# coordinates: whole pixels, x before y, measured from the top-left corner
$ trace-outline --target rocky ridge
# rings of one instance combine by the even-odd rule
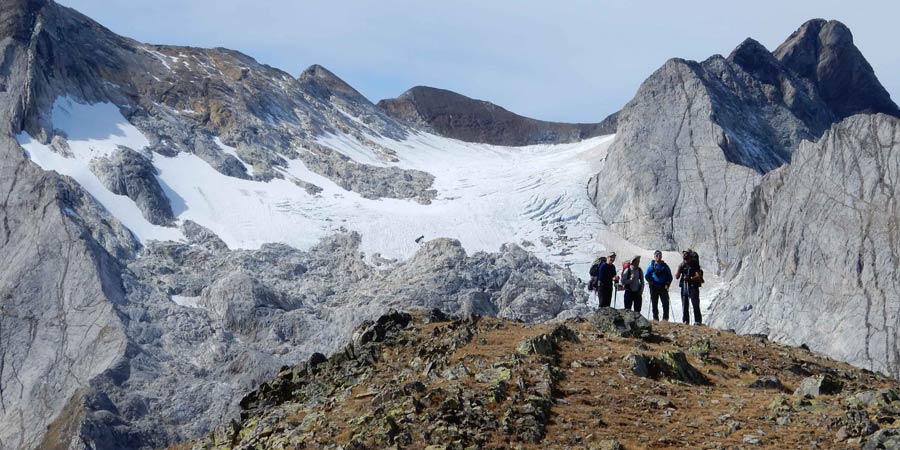
[[[575,142],[592,137],[616,133],[617,114],[611,115],[598,124],[573,124],[541,121],[521,116],[489,102],[473,99],[451,91],[423,86],[418,86],[408,90],[395,99],[383,99],[376,104],[379,108],[392,117],[415,128],[429,131],[444,136],[465,141],[507,146],[521,146],[539,144]]]
[[[392,448],[460,449],[471,448],[548,448],[597,449],[658,448],[842,448],[862,444],[864,448],[881,448],[897,435],[900,424],[900,395],[895,381],[814,355],[806,350],[775,344],[763,337],[664,323],[652,324],[632,313],[603,308],[590,320],[572,320],[554,325],[533,325],[481,317],[454,318],[436,310],[424,316],[392,312],[358,328],[351,343],[329,357],[316,353],[305,363],[287,368],[241,400],[241,420],[222,426],[209,436],[173,447],[179,449],[324,448],[341,449]]]

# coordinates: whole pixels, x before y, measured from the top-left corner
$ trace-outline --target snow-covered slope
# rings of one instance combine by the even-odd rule
[[[300,159],[288,161],[287,168],[279,168],[285,179],[254,181],[223,175],[194,154],[180,153],[171,158],[147,150],[148,140],[109,103],[87,105],[66,97],[58,99],[53,109],[52,126],[66,134],[69,152],[42,144],[23,131],[17,138],[31,159],[46,169],[73,177],[144,242],[151,239],[176,240],[184,238],[176,228],[153,225],[146,220],[130,198],[110,192],[90,170],[91,160],[112,153],[120,144],[145,153],[151,159],[177,219],[194,221],[217,233],[231,248],[257,248],[264,243],[279,242],[307,250],[324,236],[343,228],[362,233],[364,252],[390,258],[408,258],[418,247],[417,238],[455,237],[470,251],[494,251],[507,242],[520,243],[549,261],[567,265],[588,263],[596,249],[590,245],[600,224],[584,191],[583,180],[598,169],[613,136],[598,137],[574,144],[546,145],[514,148],[467,143],[420,132],[400,141],[377,136],[370,139],[395,152],[398,162],[390,164],[434,174],[437,198],[428,205],[400,199],[368,199],[342,188],[328,178],[310,171]],[[327,136],[322,142],[351,158],[365,164],[384,165],[370,149],[349,136]],[[298,180],[322,187],[321,192],[312,194],[293,181]],[[224,152],[230,149],[217,139]]]

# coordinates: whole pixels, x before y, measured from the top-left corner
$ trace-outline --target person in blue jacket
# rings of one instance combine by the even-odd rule
[[[654,259],[645,271],[645,278],[649,286],[653,317],[653,320],[659,320],[658,304],[661,299],[663,310],[663,320],[668,322],[669,318],[670,301],[668,289],[673,279],[672,272],[667,264],[662,260],[662,253],[659,249],[654,252]]]

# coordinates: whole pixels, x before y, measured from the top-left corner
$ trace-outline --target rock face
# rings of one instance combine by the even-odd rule
[[[597,124],[572,124],[540,121],[518,115],[489,102],[474,99],[446,90],[422,86],[418,86],[407,91],[397,98],[381,100],[377,106],[391,116],[414,127],[429,130],[441,135],[469,142],[477,142],[509,146],[520,146],[538,144],[575,142],[591,137],[616,133],[616,113]]]
[[[895,114],[897,109],[857,50],[846,27],[836,22],[813,21],[806,24],[773,54],[751,39],[741,44],[727,59],[717,55],[701,63],[672,59],[645,81],[634,98],[619,114],[618,132],[601,171],[588,182],[588,192],[602,219],[613,229],[647,248],[677,249],[691,247],[700,251],[708,270],[727,271],[736,267],[741,251],[736,244],[743,240],[750,198],[763,175],[788,162],[801,141],[817,139],[829,126],[849,114],[881,110]],[[809,63],[821,68],[821,73],[807,71]],[[841,83],[843,97],[836,95],[835,83]],[[850,81],[841,78],[852,73]]]
[[[773,338],[798,345],[805,343],[812,349],[861,366],[900,376],[900,362],[897,358],[897,322],[900,318],[896,299],[900,291],[899,259],[897,254],[900,182],[895,176],[900,167],[900,119],[882,114],[853,116],[830,128],[817,143],[803,142],[795,153],[791,165],[768,175],[754,194],[750,212],[755,231],[746,243],[740,271],[727,292],[713,307],[712,325],[750,333],[765,333]],[[739,311],[745,303],[753,303],[753,309]]]
[[[156,177],[156,170],[148,159],[135,151],[126,147],[120,147],[117,151],[108,157],[97,158],[91,162],[91,168],[94,173],[111,192],[131,198],[141,210],[145,218],[151,223],[158,225],[170,225],[174,220],[171,206]]]

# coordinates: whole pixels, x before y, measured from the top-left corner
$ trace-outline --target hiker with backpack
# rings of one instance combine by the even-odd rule
[[[635,256],[632,260],[628,268],[623,271],[622,278],[622,283],[625,287],[624,294],[625,309],[632,309],[636,312],[640,313],[641,309],[644,286],[644,278],[640,264],[640,256]]]
[[[596,271],[597,275],[596,288],[598,295],[600,307],[610,307],[613,295],[613,290],[615,285],[619,278],[616,272],[614,263],[616,258],[616,253],[610,253],[603,263],[598,265]],[[592,265],[591,274],[595,271]]]
[[[681,288],[681,293],[683,312],[683,323],[689,324],[690,308],[693,308],[695,325],[702,325],[702,318],[700,308],[699,293],[699,289],[703,282],[703,272],[699,263],[699,256],[692,249],[688,249],[682,252],[683,261],[676,270],[675,278],[679,280],[679,285]]]
[[[600,301],[600,290],[598,285],[599,275],[599,271],[601,266],[606,264],[607,257],[601,256],[594,261],[589,270],[590,280],[588,286],[588,290],[595,293]]]
[[[662,260],[662,253],[659,249],[654,252],[654,259],[647,268],[645,278],[649,285],[651,305],[652,307],[653,320],[659,321],[658,303],[661,301],[663,309],[663,320],[668,322],[669,318],[670,299],[668,290],[673,278],[672,272],[667,264]]]

